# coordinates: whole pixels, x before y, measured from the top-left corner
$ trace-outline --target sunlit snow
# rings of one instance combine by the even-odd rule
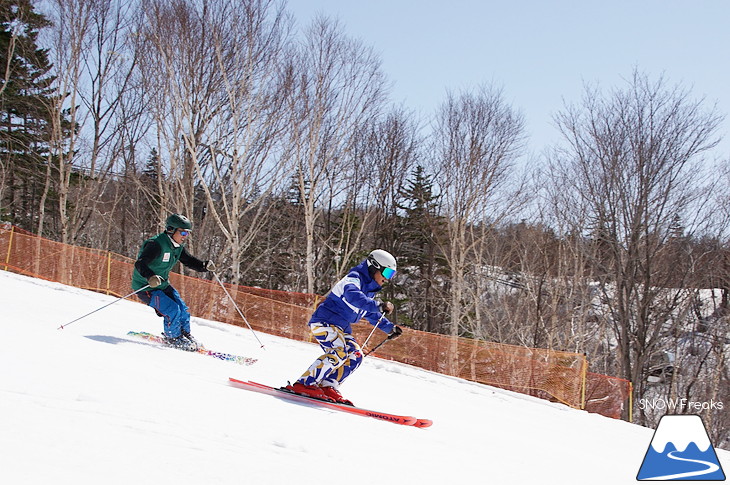
[[[59,331],[58,326],[112,301],[112,297],[0,271],[0,483],[15,484],[148,484],[394,484],[407,483],[534,484],[633,483],[653,434],[653,430],[530,397],[421,370],[369,356],[341,390],[345,396],[364,408],[433,419],[433,427],[419,429],[295,403],[229,386],[229,376],[278,386],[297,378],[319,353],[318,346],[258,333],[266,348],[262,350],[248,329],[194,318],[191,332],[210,349],[259,358],[255,365],[243,366],[127,337],[128,330],[160,333],[163,324],[152,310],[139,303],[122,300]],[[717,450],[724,469],[730,470],[730,453]]]

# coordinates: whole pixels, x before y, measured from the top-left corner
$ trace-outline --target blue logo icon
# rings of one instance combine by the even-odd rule
[[[656,429],[637,476],[637,480],[653,480],[657,481],[674,480],[693,480],[724,481],[726,478],[700,416],[696,415],[665,415],[661,419]]]

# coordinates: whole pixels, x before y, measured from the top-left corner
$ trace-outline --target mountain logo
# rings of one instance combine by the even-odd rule
[[[637,480],[653,480],[657,481],[674,480],[693,480],[724,481],[726,478],[700,416],[696,415],[665,415],[661,419],[648,448],[637,476]]]

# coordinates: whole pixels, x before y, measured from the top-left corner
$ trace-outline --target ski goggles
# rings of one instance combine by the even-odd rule
[[[382,277],[383,276],[386,280],[391,280],[397,271],[391,268],[386,267],[381,270]]]

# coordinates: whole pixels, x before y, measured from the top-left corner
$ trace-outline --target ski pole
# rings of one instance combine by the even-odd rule
[[[57,330],[62,329],[71,324],[107,307],[124,299],[126,299],[150,287],[147,285],[135,291],[117,299],[103,306],[96,309],[69,322],[58,327]]]
[[[369,335],[363,344],[363,348],[367,346],[367,344],[375,331],[384,317],[384,314],[381,314],[381,316],[373,327],[373,328]]]
[[[397,335],[392,333],[388,335],[387,334],[386,338],[373,348],[368,351],[364,353],[364,356],[367,356],[374,352],[385,343],[388,341],[393,339],[397,337]]]
[[[372,349],[365,352],[364,355],[364,356],[368,356],[372,353],[374,352],[386,342],[389,340],[390,340],[390,336],[387,336],[386,338],[373,348]]]
[[[261,341],[238,306],[235,301],[229,293],[218,276],[217,272],[212,272],[216,279],[219,284],[224,291],[227,296],[233,304],[237,311],[252,333],[258,342],[261,346],[261,348],[265,350],[264,344]]]

